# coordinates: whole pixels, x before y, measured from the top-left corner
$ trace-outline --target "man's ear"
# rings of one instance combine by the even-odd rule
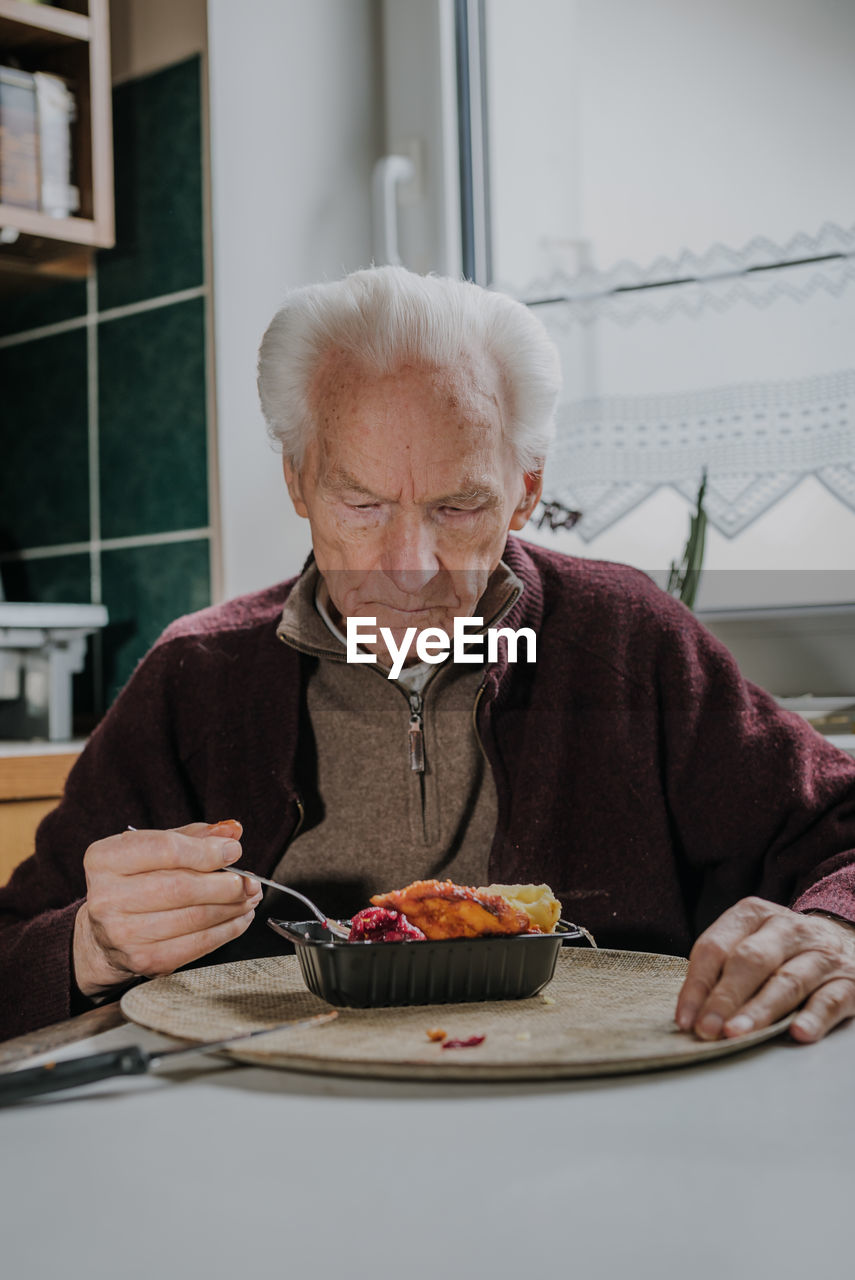
[[[308,518],[308,511],[303,498],[299,473],[294,466],[291,460],[283,454],[282,460],[283,470],[288,491],[297,514],[304,518]]]
[[[528,521],[541,497],[543,485],[543,475],[542,467],[534,471],[525,473],[523,477],[525,489],[524,495],[514,512],[509,525],[510,530],[521,530]]]

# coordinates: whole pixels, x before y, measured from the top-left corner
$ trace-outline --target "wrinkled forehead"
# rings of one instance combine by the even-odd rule
[[[458,418],[480,424],[487,430],[506,431],[508,393],[507,380],[494,359],[484,352],[462,350],[454,364],[438,365],[404,358],[391,369],[378,371],[367,358],[363,360],[353,353],[331,348],[320,360],[310,386],[309,399],[316,434],[331,429],[343,429],[360,414],[366,403],[385,393],[429,395],[435,403],[437,414],[444,418]]]
[[[408,496],[417,500],[438,500],[447,495],[455,495],[455,503],[473,501],[486,494],[493,502],[506,486],[505,459],[509,453],[495,381],[485,370],[404,367],[380,378],[358,374],[353,381],[343,381],[319,403],[318,426],[311,452],[315,476],[328,491],[347,491],[372,498]]]

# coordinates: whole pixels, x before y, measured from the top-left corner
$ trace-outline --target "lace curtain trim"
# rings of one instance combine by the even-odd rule
[[[703,467],[709,472],[706,507],[711,524],[732,538],[798,484],[804,474],[812,471],[834,495],[855,511],[855,369],[794,382],[748,385],[667,396],[633,398],[613,397],[563,406],[559,416],[558,435],[547,473],[548,499],[584,512],[575,529],[587,541],[600,534],[662,486],[669,485],[693,502]]]
[[[589,542],[665,485],[694,502],[703,468],[708,471],[707,510],[710,522],[726,537],[735,537],[811,473],[840,501],[855,511],[855,366],[827,370],[832,361],[855,355],[855,232],[827,223],[815,237],[801,233],[783,245],[758,237],[738,252],[718,244],[699,256],[686,251],[673,259],[661,258],[645,269],[624,261],[605,272],[586,272],[533,285],[523,298],[550,304],[536,308],[560,349],[568,371],[567,390],[593,378],[604,394],[561,404],[557,417],[557,437],[546,471],[545,501],[583,512],[576,531]],[[712,386],[729,367],[742,371],[755,350],[758,364],[788,371],[788,378]],[[661,394],[617,394],[634,385],[662,387]]]

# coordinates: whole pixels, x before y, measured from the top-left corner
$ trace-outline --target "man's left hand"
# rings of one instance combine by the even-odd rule
[[[675,1008],[677,1025],[705,1040],[739,1036],[767,1026],[804,1005],[789,1029],[794,1040],[807,1043],[821,1039],[834,1025],[855,1014],[855,926],[823,915],[804,914],[756,897],[745,898],[723,913],[697,940],[689,956],[689,968]]]

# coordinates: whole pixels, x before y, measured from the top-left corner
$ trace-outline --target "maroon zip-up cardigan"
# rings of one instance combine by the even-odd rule
[[[510,538],[504,558],[526,586],[502,625],[535,628],[537,664],[499,662],[487,668],[477,705],[477,728],[495,777],[499,816],[488,869],[493,882],[549,882],[563,904],[564,915],[588,926],[603,945],[686,954],[698,933],[735,901],[752,893],[802,909],[823,909],[855,923],[855,762],[741,676],[729,653],[686,610],[633,568],[564,556]],[[242,866],[270,875],[297,827],[305,769],[305,674],[313,660],[277,640],[276,628],[291,582],[182,618],[171,626],[138,668],[71,771],[63,801],[39,826],[35,854],[21,865],[0,895],[0,1039],[68,1016],[74,991],[70,960],[74,917],[85,895],[82,855],[90,842],[127,827],[168,828],[199,820],[238,818],[244,826]]]

